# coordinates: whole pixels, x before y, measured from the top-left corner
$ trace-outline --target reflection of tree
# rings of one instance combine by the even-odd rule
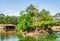
[[[10,33],[12,34],[8,33],[10,34],[4,33],[0,33],[0,41],[9,41],[17,40],[16,35],[16,33]],[[10,39],[11,39],[12,40],[10,40]]]
[[[1,39],[1,41],[4,41],[5,37],[4,33],[3,35],[2,33],[0,37]]]

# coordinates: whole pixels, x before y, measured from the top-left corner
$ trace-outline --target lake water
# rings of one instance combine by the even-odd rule
[[[8,33],[10,34],[4,33],[0,33],[0,41],[18,41],[18,39],[16,33]]]
[[[7,33],[3,34],[3,33],[0,33],[0,41],[22,41],[23,40],[23,41],[29,41],[29,38],[26,38],[26,40],[24,40],[22,39],[22,40],[20,40],[21,39],[21,36],[20,35],[18,37],[16,33],[8,34]],[[59,37],[55,38],[55,36],[53,35],[51,37],[50,36],[45,38],[41,38],[41,40],[40,41],[48,41],[49,40],[50,41],[51,40],[51,41],[60,41],[60,32],[59,32],[56,34]],[[33,37],[32,40],[30,39],[30,41],[33,41]],[[48,40],[46,40],[46,38],[48,39]],[[37,39],[36,41],[38,41]],[[43,40],[44,39],[44,40]],[[50,40],[49,39],[50,39]]]

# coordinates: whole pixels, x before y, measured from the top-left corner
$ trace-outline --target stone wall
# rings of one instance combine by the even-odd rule
[[[51,27],[52,30],[55,31],[60,31],[60,26],[55,26]]]

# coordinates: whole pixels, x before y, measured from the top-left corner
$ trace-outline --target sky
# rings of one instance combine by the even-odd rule
[[[60,0],[0,0],[0,13],[2,13],[6,15],[15,16],[19,16],[20,11],[24,11],[28,5],[29,6],[31,4],[32,4],[37,8],[38,8],[40,12],[43,8],[44,9],[49,10],[51,15],[55,15],[56,13],[60,13]]]

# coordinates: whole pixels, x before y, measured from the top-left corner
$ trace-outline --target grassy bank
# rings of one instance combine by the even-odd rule
[[[19,41],[56,41],[57,36],[56,33],[52,33],[52,34],[40,36],[35,38],[31,37],[24,37],[20,34],[17,35],[19,39]]]

